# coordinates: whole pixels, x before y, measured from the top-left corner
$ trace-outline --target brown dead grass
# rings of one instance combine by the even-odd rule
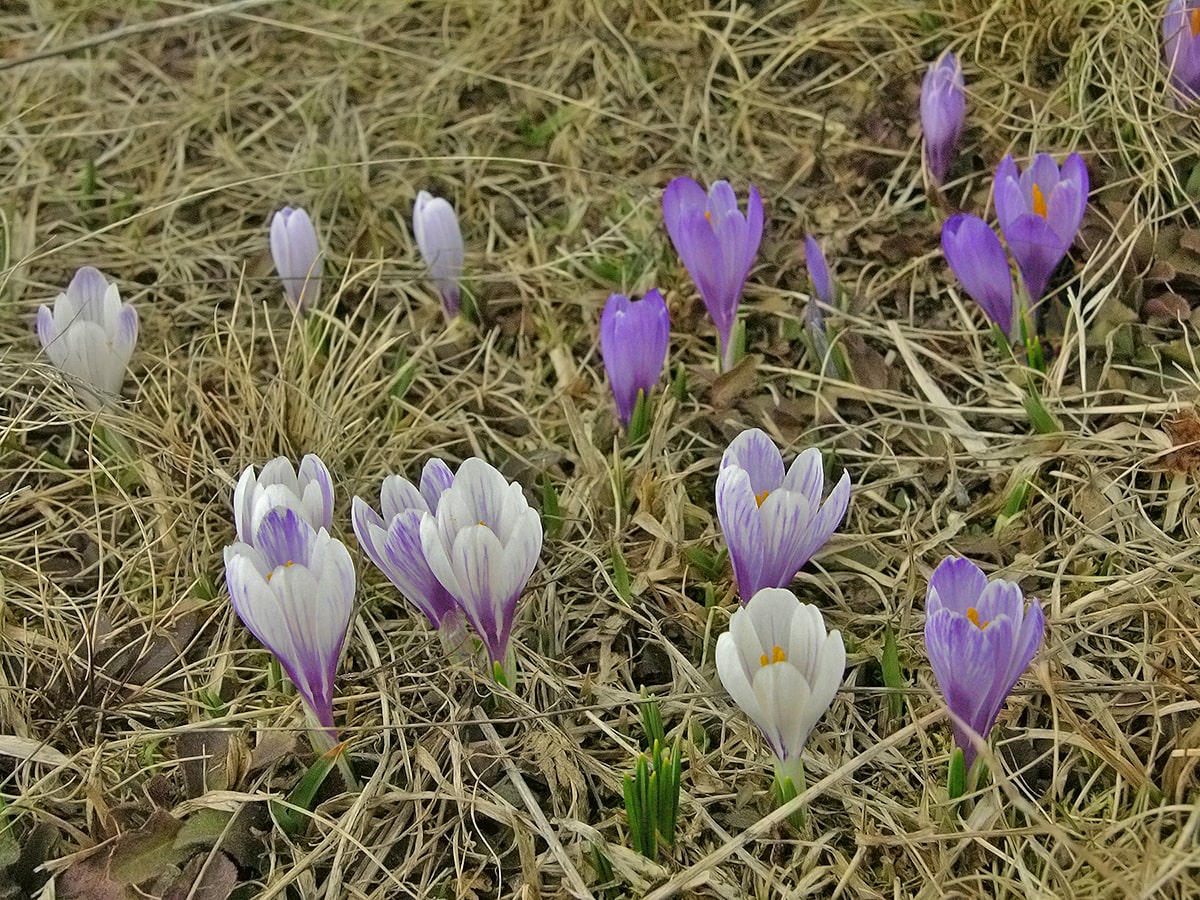
[[[1165,226],[1198,227],[1185,187],[1195,156],[1194,124],[1164,95],[1155,12],[1122,2],[893,4],[804,0],[703,9],[686,2],[257,3],[213,6],[71,2],[4,14],[5,121],[0,376],[0,792],[19,841],[50,828],[56,873],[78,852],[143,823],[154,801],[183,817],[202,807],[228,809],[287,792],[302,770],[303,750],[267,751],[303,723],[296,697],[267,677],[267,655],[239,625],[219,587],[232,483],[242,468],[279,454],[319,453],[338,477],[338,526],[347,540],[350,495],[374,497],[385,472],[415,474],[428,456],[484,456],[538,495],[545,480],[557,487],[564,519],[531,583],[517,636],[523,681],[517,696],[498,697],[477,674],[445,666],[437,640],[366,564],[336,709],[365,778],[362,792],[326,797],[301,840],[271,833],[250,896],[307,898],[615,896],[1194,898],[1200,690],[1196,491],[1162,423],[1191,415],[1198,381],[1190,324],[1151,327],[1136,320],[1147,247]],[[683,551],[721,546],[711,500],[716,465],[726,441],[748,426],[762,426],[792,452],[819,443],[851,472],[856,488],[846,525],[797,584],[852,644],[845,686],[807,748],[809,828],[792,833],[772,810],[764,746],[716,682],[711,652],[734,604],[728,574],[716,580],[714,607]],[[947,204],[983,212],[993,166],[1006,153],[1084,151],[1095,184],[1090,236],[1058,311],[1064,339],[1041,390],[1063,433],[1033,436],[1021,405],[1023,375],[999,361],[974,307],[950,286],[921,178],[914,112],[922,63],[950,42],[967,64],[970,123]],[[952,551],[1021,580],[1048,610],[1048,643],[1002,715],[989,784],[959,816],[943,801],[948,732],[920,641],[926,576]],[[660,189],[677,174],[757,185],[768,205],[769,227],[744,310],[754,362],[739,379],[712,380],[713,333],[660,224]],[[138,307],[143,328],[124,405],[95,419],[82,412],[38,354],[32,315],[84,263],[100,266]],[[665,290],[673,316],[672,364],[688,367],[692,396],[666,402],[645,449],[623,455],[596,350],[598,313],[609,290]],[[652,863],[627,850],[619,783],[639,747],[636,692],[645,683],[660,699],[669,732],[685,738],[684,793],[677,846]],[[450,196],[463,219],[474,287],[489,307],[486,327],[444,326],[407,229],[412,200],[421,187]],[[284,309],[265,248],[269,214],[286,201],[311,209],[330,252],[322,310],[298,327]],[[828,382],[796,339],[807,286],[799,246],[806,230],[819,235],[848,298],[832,322],[855,336],[855,383]],[[223,731],[236,764],[218,788],[185,796],[180,734]],[[890,720],[878,666],[886,625],[897,629],[909,690],[902,719]],[[635,603],[618,599],[609,566],[616,545],[631,566]],[[1004,500],[1024,480],[1032,486],[1025,509],[1001,522]],[[134,462],[103,442],[106,428],[137,448]],[[608,858],[616,883],[602,885],[591,852]]]

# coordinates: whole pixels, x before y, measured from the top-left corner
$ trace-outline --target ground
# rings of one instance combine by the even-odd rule
[[[1188,898],[1200,895],[1196,761],[1200,758],[1200,545],[1196,541],[1196,341],[1190,310],[1200,286],[1195,113],[1168,93],[1160,46],[1160,8],[1114,0],[690,2],[686,1],[116,3],[72,0],[3,5],[0,69],[5,87],[0,314],[0,897],[188,897],[301,898],[499,897]],[[769,751],[717,681],[712,650],[738,603],[714,511],[713,486],[724,446],[746,427],[763,427],[790,457],[813,445],[854,481],[847,521],[793,584],[847,639],[846,681],[806,747],[805,822],[797,829],[774,811]],[[362,785],[330,779],[288,834],[265,800],[287,798],[312,763],[300,701],[232,611],[223,584],[222,548],[233,539],[230,493],[244,466],[316,452],[337,479],[335,529],[353,551],[361,582],[334,710]],[[359,552],[348,522],[352,495],[375,501],[383,475],[479,455],[525,486],[548,532],[515,629],[521,681],[510,693],[468,666],[448,664],[436,636]],[[1093,185],[1088,216],[1042,317],[1050,364],[1042,377],[1002,353],[940,254],[940,223],[957,208],[990,217],[991,173],[1004,155],[1083,154]],[[1047,610],[1047,641],[1000,715],[986,780],[963,804],[946,801],[949,724],[922,645],[928,573],[952,553],[1020,583]],[[662,226],[661,191],[678,174],[762,192],[768,226],[743,302],[748,357],[718,377],[714,330]],[[121,401],[95,414],[79,402],[39,348],[32,319],[83,264],[100,267],[138,311],[142,328]],[[599,313],[608,294],[658,286],[671,307],[673,393],[663,380],[648,441],[631,450],[619,430],[597,350]],[[684,749],[676,844],[648,860],[631,850],[620,785],[644,744],[638,704],[644,686]],[[411,204],[421,188],[450,199],[460,214],[480,320],[445,322],[411,237]],[[947,46],[961,54],[968,84],[968,127],[943,196],[923,177],[916,104],[923,69]],[[270,215],[285,203],[311,211],[327,252],[322,300],[304,321],[286,307],[267,249]],[[827,376],[803,339],[805,233],[819,237],[843,293],[826,318],[850,377]],[[886,689],[881,668],[888,630],[896,638],[903,692]],[[1053,423],[1038,433],[1023,402],[1033,383]]]

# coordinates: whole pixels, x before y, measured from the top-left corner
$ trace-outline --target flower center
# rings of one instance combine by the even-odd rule
[[[990,623],[986,620],[981,623],[979,619],[979,615],[977,609],[973,607],[969,607],[967,611],[967,617],[970,622],[982,631],[986,629]]]
[[[1200,7],[1192,9],[1190,13],[1190,25],[1192,37],[1194,38],[1200,35]]]
[[[284,564],[281,568],[287,568],[291,567],[295,562],[290,560]],[[266,574],[266,581],[269,583],[275,571]]]
[[[763,490],[763,491],[755,495],[756,502],[758,507],[760,508],[770,494],[770,490]]]
[[[773,663],[786,662],[787,658],[784,650],[779,645],[775,645],[770,656],[765,653],[760,656],[760,664],[763,668]]]
[[[1044,219],[1047,218],[1047,207],[1045,198],[1043,193],[1038,185],[1034,184],[1032,187],[1033,207],[1033,212]]]

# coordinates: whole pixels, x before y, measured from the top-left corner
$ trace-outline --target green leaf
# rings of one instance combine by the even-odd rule
[[[652,421],[649,400],[644,390],[639,389],[637,400],[627,429],[627,442],[629,447],[635,447],[641,444],[648,435]]]
[[[897,643],[894,631],[889,624],[885,629],[881,668],[884,685],[889,689],[888,702],[889,719],[894,723],[900,721],[904,711],[904,690],[906,686],[900,666]]]
[[[651,696],[643,686],[640,691],[641,700],[639,704],[641,719],[647,747],[651,748],[660,743],[665,744],[665,731],[660,708],[657,699]]]
[[[947,787],[948,796],[951,801],[955,801],[962,797],[965,792],[966,778],[965,757],[961,748],[955,748],[950,758],[948,770]]]
[[[612,551],[612,568],[614,587],[619,597],[627,604],[632,604],[631,582],[627,565],[619,548],[615,544]]]
[[[562,522],[558,491],[548,475],[543,473],[541,477],[542,509],[542,519],[545,536],[549,538],[555,537],[561,529]]]
[[[284,833],[290,836],[298,835],[310,816],[305,815],[313,809],[317,793],[331,771],[336,767],[339,758],[347,746],[347,742],[342,742],[321,756],[317,758],[289,795],[287,804],[271,801],[271,815]]]

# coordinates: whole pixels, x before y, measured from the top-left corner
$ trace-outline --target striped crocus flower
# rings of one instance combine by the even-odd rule
[[[313,453],[302,458],[298,471],[286,457],[277,457],[264,465],[257,476],[253,466],[248,466],[243,472],[236,486],[233,500],[235,525],[239,541],[254,544],[260,523],[267,513],[279,507],[291,508],[315,530],[331,530],[334,500],[334,490],[331,476],[325,464]]]

